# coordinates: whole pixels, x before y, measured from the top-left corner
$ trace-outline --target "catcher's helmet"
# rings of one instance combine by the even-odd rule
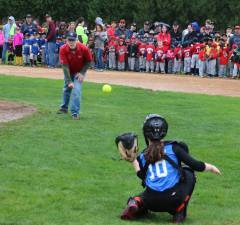
[[[157,114],[150,114],[146,116],[143,126],[143,132],[147,146],[149,144],[148,142],[148,138],[150,140],[159,140],[163,139],[166,135],[168,130],[168,124],[166,120],[161,116]]]

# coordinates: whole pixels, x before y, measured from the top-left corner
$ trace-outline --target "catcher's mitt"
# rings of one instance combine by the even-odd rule
[[[124,133],[116,137],[115,142],[118,148],[121,158],[127,161],[132,162],[136,159],[138,151],[138,140],[137,135],[136,135],[133,133]]]

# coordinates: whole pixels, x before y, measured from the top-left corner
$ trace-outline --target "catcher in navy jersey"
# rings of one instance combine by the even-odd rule
[[[217,174],[221,174],[218,168],[213,165],[199,161],[190,156],[189,153],[188,147],[184,142],[170,141],[165,141],[162,139],[166,136],[168,129],[168,123],[164,118],[156,114],[151,114],[147,116],[143,125],[143,132],[147,146],[145,150],[140,154],[138,156],[138,143],[137,136],[133,133],[125,133],[117,137],[115,141],[121,156],[125,160],[131,162],[138,176],[142,181],[145,190],[139,195],[129,198],[126,207],[121,215],[121,219],[128,220],[134,219],[147,213],[148,210],[156,212],[169,212],[173,217],[173,223],[181,223],[186,219],[187,213],[187,207],[195,186],[196,180],[194,171],[200,171],[198,172],[209,171]],[[181,166],[183,162],[185,165]]]

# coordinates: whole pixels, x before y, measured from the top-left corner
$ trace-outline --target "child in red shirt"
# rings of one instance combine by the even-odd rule
[[[156,67],[155,72],[158,72],[165,73],[165,61],[166,53],[164,49],[162,41],[158,41],[158,45],[155,51],[155,57]]]
[[[218,55],[217,49],[217,45],[216,43],[212,43],[209,52],[207,60],[207,74],[212,77],[216,76],[216,63]]]
[[[154,71],[154,63],[155,51],[155,47],[152,41],[149,41],[147,45],[146,46],[146,72],[150,72],[150,70],[152,74]]]
[[[168,73],[171,74],[173,73],[173,67],[174,59],[175,57],[173,48],[171,48],[167,51],[166,56],[168,63]]]
[[[186,74],[190,74],[191,68],[191,63],[192,49],[190,45],[191,44],[185,44],[183,49],[184,65],[184,73]]]
[[[139,68],[140,72],[144,72],[146,67],[146,42],[145,44],[144,40],[143,40],[139,43],[138,48],[139,64]]]
[[[204,77],[206,74],[206,61],[207,59],[206,48],[205,44],[202,44],[200,48],[199,55],[198,54],[199,60],[199,75],[200,77]]]
[[[223,46],[221,46],[219,53],[219,63],[218,76],[221,77],[226,77],[227,75],[227,66],[229,58],[229,53],[227,48]]]
[[[125,63],[127,51],[127,47],[124,44],[124,42],[123,38],[120,38],[119,40],[119,44],[117,48],[117,54],[118,70],[120,71],[124,71],[125,69]]]
[[[118,45],[117,44],[116,38],[114,36],[110,36],[110,40],[109,40],[107,48],[108,48],[108,66],[110,70],[115,70],[116,68],[116,53]]]
[[[181,72],[182,56],[182,48],[181,44],[177,44],[177,45],[174,49],[174,60],[173,69],[173,73],[175,73],[176,74]]]

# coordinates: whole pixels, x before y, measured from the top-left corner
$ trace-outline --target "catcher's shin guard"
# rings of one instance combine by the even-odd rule
[[[131,220],[135,218],[139,215],[140,211],[141,211],[140,208],[142,206],[142,202],[141,197],[137,196],[135,197],[130,197],[127,204],[127,207],[126,207],[121,215],[121,219],[126,220]]]

